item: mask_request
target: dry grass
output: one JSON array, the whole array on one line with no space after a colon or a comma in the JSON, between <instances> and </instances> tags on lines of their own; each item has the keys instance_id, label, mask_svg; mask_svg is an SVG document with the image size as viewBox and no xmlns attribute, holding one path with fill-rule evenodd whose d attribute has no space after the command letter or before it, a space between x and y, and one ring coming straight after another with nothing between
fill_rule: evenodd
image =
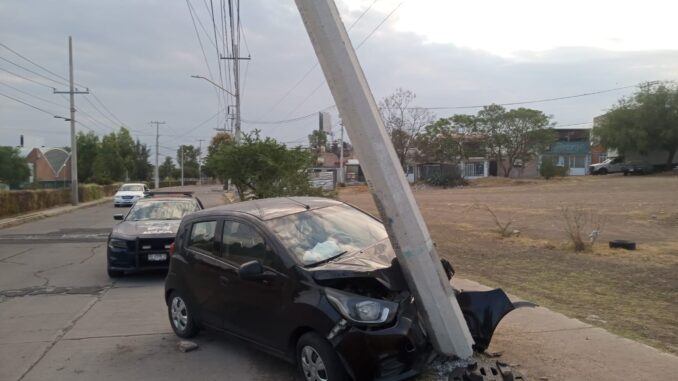
<instances>
[{"instance_id":1,"label":"dry grass","mask_svg":"<svg viewBox=\"0 0 678 381\"><path fill-rule=\"evenodd\" d=\"M586 321L611 331L673 353L678 353L678 330L675 325L678 312L678 200L678 177L651 176L627 177L610 175L546 181L538 180L518 186L501 178L496 186L484 185L444 190L430 189L415 191L415 196L441 255L451 260L460 276L503 288L508 292L582 320L592 315L600 316L600 321ZM592 210L607 222L592 250L574 254L565 234L560 205L577 205L586 210ZM475 203L486 204L498 217L511 216L511 227L522 231L519 237L501 238L495 231L497 225L487 213L469 213ZM369 192L348 193L339 197L371 212L376 212ZM637 242L639 248L634 251L607 248L607 240L628 239ZM582 241L588 242L589 226L581 230Z\"/></svg>"}]
</instances>

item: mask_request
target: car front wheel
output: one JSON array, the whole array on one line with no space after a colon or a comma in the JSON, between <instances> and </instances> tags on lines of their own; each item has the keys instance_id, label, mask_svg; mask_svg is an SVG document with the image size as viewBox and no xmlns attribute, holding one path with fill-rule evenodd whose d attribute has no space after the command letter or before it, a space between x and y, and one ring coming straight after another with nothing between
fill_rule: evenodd
<instances>
[{"instance_id":1,"label":"car front wheel","mask_svg":"<svg viewBox=\"0 0 678 381\"><path fill-rule=\"evenodd\" d=\"M182 338L189 338L193 337L197 334L198 330L193 318L193 313L189 308L184 298L178 292L172 292L169 299L168 308L168 313L171 325L176 335Z\"/></svg>"},{"instance_id":2,"label":"car front wheel","mask_svg":"<svg viewBox=\"0 0 678 381\"><path fill-rule=\"evenodd\" d=\"M299 368L304 380L309 381L340 381L347 380L346 373L335 351L329 342L314 332L310 332L305 334L298 340L296 348L296 355Z\"/></svg>"}]
</instances>

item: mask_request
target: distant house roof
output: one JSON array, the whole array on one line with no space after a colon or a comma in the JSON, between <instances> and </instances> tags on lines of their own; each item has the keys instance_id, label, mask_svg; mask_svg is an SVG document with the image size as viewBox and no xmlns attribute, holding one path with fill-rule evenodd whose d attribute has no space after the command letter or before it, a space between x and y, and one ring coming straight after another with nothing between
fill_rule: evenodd
<instances>
[{"instance_id":1,"label":"distant house roof","mask_svg":"<svg viewBox=\"0 0 678 381\"><path fill-rule=\"evenodd\" d=\"M27 156L27 161L34 162L38 160L45 160L56 177L58 176L65 166L71 154L62 148L33 148Z\"/></svg>"}]
</instances>

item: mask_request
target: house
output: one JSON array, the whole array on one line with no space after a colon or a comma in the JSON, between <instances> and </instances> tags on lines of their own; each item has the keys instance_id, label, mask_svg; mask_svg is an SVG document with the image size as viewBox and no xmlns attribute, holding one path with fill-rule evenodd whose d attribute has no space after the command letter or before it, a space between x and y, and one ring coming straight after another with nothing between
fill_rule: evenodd
<instances>
[{"instance_id":1,"label":"house","mask_svg":"<svg viewBox=\"0 0 678 381\"><path fill-rule=\"evenodd\" d=\"M33 148L28 154L26 158L29 164L29 168L31 172L30 182L37 182L45 187L52 188L69 187L71 180L70 153L62 148Z\"/></svg>"},{"instance_id":2,"label":"house","mask_svg":"<svg viewBox=\"0 0 678 381\"><path fill-rule=\"evenodd\" d=\"M592 153L590 139L591 128L574 128L560 129L556 128L557 140L546 148L539 156L538 164L545 158L549 157L553 159L557 166L567 167L569 176L578 176L587 174L587 169L592 161ZM598 159L600 159L600 154L598 154Z\"/></svg>"}]
</instances>

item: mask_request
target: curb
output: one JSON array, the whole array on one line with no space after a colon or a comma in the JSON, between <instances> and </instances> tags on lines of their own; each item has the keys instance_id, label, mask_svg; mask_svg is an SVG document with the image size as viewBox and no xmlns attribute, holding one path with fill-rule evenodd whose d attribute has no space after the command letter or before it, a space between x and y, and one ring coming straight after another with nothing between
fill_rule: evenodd
<instances>
[{"instance_id":1,"label":"curb","mask_svg":"<svg viewBox=\"0 0 678 381\"><path fill-rule=\"evenodd\" d=\"M0 229L3 229L42 219L63 214L70 213L77 210L99 205L113 200L113 197L105 197L100 199L80 204L76 206L66 206L56 207L9 218L0 219Z\"/></svg>"}]
</instances>

